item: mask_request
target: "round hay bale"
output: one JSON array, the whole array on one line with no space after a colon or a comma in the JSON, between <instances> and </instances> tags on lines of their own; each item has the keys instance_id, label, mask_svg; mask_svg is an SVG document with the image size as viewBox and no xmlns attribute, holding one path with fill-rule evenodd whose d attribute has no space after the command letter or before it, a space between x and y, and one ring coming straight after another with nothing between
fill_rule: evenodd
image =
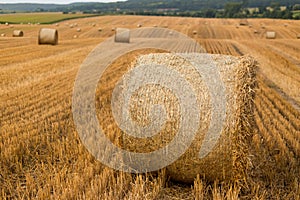
<instances>
[{"instance_id":1,"label":"round hay bale","mask_svg":"<svg viewBox=\"0 0 300 200\"><path fill-rule=\"evenodd\" d=\"M254 32L253 30L254 34L258 34L259 33L258 30L254 30Z\"/></svg>"},{"instance_id":2,"label":"round hay bale","mask_svg":"<svg viewBox=\"0 0 300 200\"><path fill-rule=\"evenodd\" d=\"M97 25L94 23L92 23L92 26L95 27Z\"/></svg>"},{"instance_id":3,"label":"round hay bale","mask_svg":"<svg viewBox=\"0 0 300 200\"><path fill-rule=\"evenodd\" d=\"M23 37L24 35L23 31L19 30L14 30L13 33L13 37Z\"/></svg>"},{"instance_id":4,"label":"round hay bale","mask_svg":"<svg viewBox=\"0 0 300 200\"><path fill-rule=\"evenodd\" d=\"M78 27L77 32L81 32L81 29L79 28Z\"/></svg>"},{"instance_id":5,"label":"round hay bale","mask_svg":"<svg viewBox=\"0 0 300 200\"><path fill-rule=\"evenodd\" d=\"M115 28L112 28L111 31L115 31Z\"/></svg>"},{"instance_id":6,"label":"round hay bale","mask_svg":"<svg viewBox=\"0 0 300 200\"><path fill-rule=\"evenodd\" d=\"M4 24L7 26L9 26L9 23L7 22Z\"/></svg>"},{"instance_id":7,"label":"round hay bale","mask_svg":"<svg viewBox=\"0 0 300 200\"><path fill-rule=\"evenodd\" d=\"M2 32L1 37L5 37L6 35L7 34L3 33Z\"/></svg>"},{"instance_id":8,"label":"round hay bale","mask_svg":"<svg viewBox=\"0 0 300 200\"><path fill-rule=\"evenodd\" d=\"M180 82L179 86L183 85L182 81L186 80L193 89L190 94L186 95L190 102L185 103L195 110L199 110L199 115L195 117L199 123L196 128L193 123L187 126L194 127L195 137L191 136L189 129L182 128L183 119L195 119L191 112L184 113L185 108L181 107L182 97L178 97L176 92L171 88L172 82L165 80L167 76L174 77L171 75L160 77L161 81L171 86L162 86L156 83L151 84L139 85L140 78L132 79L133 82L122 81L118 87L120 101L114 101L114 108L118 107L123 108L122 97L125 95L127 84L133 85L137 88L130 96L129 114L134 124L138 124L139 128L131 130L131 133L140 128L148 126L160 126L158 129L152 127L148 130L156 130L155 135L145 138L140 138L127 134L120 135L120 144L123 149L131 152L142 153L149 153L165 147L174 140L180 129L183 130L184 137L193 137L192 142L183 153L178 160L167 166L167 173L172 180L187 183L192 183L198 174L203 178L209 181L232 181L243 180L246 176L247 169L250 165L249 160L249 154L247 146L247 142L252 136L251 126L253 126L254 93L256 84L255 78L256 72L256 63L251 57L236 57L224 55L214 55L194 53L186 54L158 53L139 56L130 69L145 67L145 70L154 70L148 66L165 66L172 71L177 71L183 79L178 81ZM210 148L204 145L213 138L206 137L212 129L216 128L217 124L221 124L220 135L215 146L211 150L203 149L209 152L202 157L200 153L203 148ZM219 121L215 124L211 124L214 117L220 111L211 102L216 98L220 100L226 108L223 121ZM195 63L201 66L202 70L207 70L209 57L215 66L210 70L216 70L220 77L219 79L207 71L206 75L200 74L195 67ZM155 105L159 105L164 108L163 117L157 114L151 115ZM219 80L225 86L222 88L217 87L209 88L206 81L210 79L212 84ZM219 95L222 92L226 96L224 103ZM186 146L185 141L178 141L177 145ZM157 158L157 160L151 160L151 162L162 162L164 158ZM178 88L179 94L185 90L184 87ZM158 119L163 119L162 126L157 124L161 124ZM192 101L192 95L197 101ZM169 154L175 153L171 149ZM210 90L214 90L215 96ZM142 134L147 133L142 130ZM135 75L139 72L133 72ZM152 118L156 115L158 118ZM121 108L119 112L123 112ZM187 123L192 123L188 120ZM125 120L129 118L124 117Z\"/></svg>"},{"instance_id":9,"label":"round hay bale","mask_svg":"<svg viewBox=\"0 0 300 200\"><path fill-rule=\"evenodd\" d=\"M44 44L57 45L58 43L58 31L56 29L42 28L41 30L40 28L38 39L38 44Z\"/></svg>"},{"instance_id":10,"label":"round hay bale","mask_svg":"<svg viewBox=\"0 0 300 200\"><path fill-rule=\"evenodd\" d=\"M247 19L241 19L239 23L240 26L248 26L249 24Z\"/></svg>"},{"instance_id":11,"label":"round hay bale","mask_svg":"<svg viewBox=\"0 0 300 200\"><path fill-rule=\"evenodd\" d=\"M275 39L276 37L276 32L272 31L267 31L266 34L266 39Z\"/></svg>"},{"instance_id":12,"label":"round hay bale","mask_svg":"<svg viewBox=\"0 0 300 200\"><path fill-rule=\"evenodd\" d=\"M196 35L197 33L196 29L195 31L194 29L193 34Z\"/></svg>"},{"instance_id":13,"label":"round hay bale","mask_svg":"<svg viewBox=\"0 0 300 200\"><path fill-rule=\"evenodd\" d=\"M76 39L79 37L76 35L74 35L73 38Z\"/></svg>"},{"instance_id":14,"label":"round hay bale","mask_svg":"<svg viewBox=\"0 0 300 200\"><path fill-rule=\"evenodd\" d=\"M130 43L130 30L125 28L117 28L116 31L115 38L115 42L120 43Z\"/></svg>"},{"instance_id":15,"label":"round hay bale","mask_svg":"<svg viewBox=\"0 0 300 200\"><path fill-rule=\"evenodd\" d=\"M98 31L101 32L102 32L102 28L98 28Z\"/></svg>"},{"instance_id":16,"label":"round hay bale","mask_svg":"<svg viewBox=\"0 0 300 200\"><path fill-rule=\"evenodd\" d=\"M56 23L55 26L59 26L59 23Z\"/></svg>"},{"instance_id":17,"label":"round hay bale","mask_svg":"<svg viewBox=\"0 0 300 200\"><path fill-rule=\"evenodd\" d=\"M68 27L73 28L74 28L74 25L72 24Z\"/></svg>"},{"instance_id":18,"label":"round hay bale","mask_svg":"<svg viewBox=\"0 0 300 200\"><path fill-rule=\"evenodd\" d=\"M142 24L138 24L137 26L138 28L142 27Z\"/></svg>"},{"instance_id":19,"label":"round hay bale","mask_svg":"<svg viewBox=\"0 0 300 200\"><path fill-rule=\"evenodd\" d=\"M297 39L300 39L300 34L298 34L297 37Z\"/></svg>"}]
</instances>

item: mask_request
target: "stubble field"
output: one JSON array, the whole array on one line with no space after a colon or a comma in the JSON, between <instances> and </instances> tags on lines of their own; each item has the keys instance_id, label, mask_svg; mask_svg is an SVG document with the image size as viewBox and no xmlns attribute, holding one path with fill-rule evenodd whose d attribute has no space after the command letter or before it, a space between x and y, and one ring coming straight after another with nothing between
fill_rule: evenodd
<instances>
[{"instance_id":1,"label":"stubble field","mask_svg":"<svg viewBox=\"0 0 300 200\"><path fill-rule=\"evenodd\" d=\"M0 199L300 199L300 53L300 39L296 38L300 31L300 21L261 19L249 19L250 26L237 26L239 19L210 19L163 17L121 16L105 16L92 18L71 20L62 22L57 25L14 25L14 28L0 24L0 34L5 33L6 37L0 37ZM114 34L113 27L137 28L138 23L145 27L167 27L184 33L198 41L209 53L235 55L233 56L251 55L259 62L257 94L255 100L255 119L254 134L249 142L251 166L248 172L247 185L240 185L218 182L210 183L197 177L192 185L181 184L169 181L163 169L156 175L133 175L115 171L106 167L92 157L81 143L74 125L72 115L72 92L77 73L81 64L90 52L100 43ZM37 45L38 30L42 27L49 27L59 29L59 46ZM24 37L16 38L11 36L13 29L24 30ZM265 39L265 31L276 31L277 37L273 40ZM126 64L126 60L120 60L121 64Z\"/></svg>"}]
</instances>

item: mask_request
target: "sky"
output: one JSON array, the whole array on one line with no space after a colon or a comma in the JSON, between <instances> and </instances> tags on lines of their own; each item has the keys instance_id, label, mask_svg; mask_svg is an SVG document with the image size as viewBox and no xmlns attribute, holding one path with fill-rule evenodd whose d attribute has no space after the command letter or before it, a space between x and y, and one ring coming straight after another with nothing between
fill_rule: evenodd
<instances>
[{"instance_id":1,"label":"sky","mask_svg":"<svg viewBox=\"0 0 300 200\"><path fill-rule=\"evenodd\" d=\"M46 4L46 3L63 4L67 4L75 2L109 2L126 1L124 0L0 0L0 3L41 3Z\"/></svg>"}]
</instances>

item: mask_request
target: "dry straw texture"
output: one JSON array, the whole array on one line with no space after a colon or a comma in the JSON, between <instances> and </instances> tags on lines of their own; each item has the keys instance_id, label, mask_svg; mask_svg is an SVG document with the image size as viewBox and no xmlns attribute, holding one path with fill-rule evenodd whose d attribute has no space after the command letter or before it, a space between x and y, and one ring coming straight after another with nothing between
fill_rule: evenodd
<instances>
[{"instance_id":1,"label":"dry straw texture","mask_svg":"<svg viewBox=\"0 0 300 200\"><path fill-rule=\"evenodd\" d=\"M58 31L55 29L43 28L41 29L40 30L38 40L38 44L46 44L57 45L58 43Z\"/></svg>"},{"instance_id":2,"label":"dry straw texture","mask_svg":"<svg viewBox=\"0 0 300 200\"><path fill-rule=\"evenodd\" d=\"M14 30L13 33L13 37L23 37L24 35L23 31L19 30Z\"/></svg>"},{"instance_id":3,"label":"dry straw texture","mask_svg":"<svg viewBox=\"0 0 300 200\"><path fill-rule=\"evenodd\" d=\"M115 42L120 43L130 43L130 30L125 28L117 28L116 31L115 38Z\"/></svg>"},{"instance_id":4,"label":"dry straw texture","mask_svg":"<svg viewBox=\"0 0 300 200\"><path fill-rule=\"evenodd\" d=\"M197 130L195 138L192 144L184 154L176 161L167 167L167 172L172 180L189 183L192 183L197 176L197 174L209 181L219 180L224 181L238 181L245 180L246 174L249 164L248 150L246 143L249 137L252 133L253 119L253 105L256 69L256 62L250 57L236 57L220 55L212 55L212 59L220 73L221 79L225 84L226 100L226 116L220 138L211 153L202 159L199 158L199 153L204 137L208 131L211 120L212 112L210 101L211 101L209 90L205 83L193 65L185 59L176 55L167 53L160 54L152 54L140 56L134 66L157 64L162 64L179 72L189 83L193 87L200 111L199 119L200 125ZM164 147L170 143L179 130L181 117L180 108L178 97L169 89L156 85L149 85L142 87L131 96L131 103L130 108L132 120L141 126L147 126L150 122L149 114L151 111L151 105L160 104L164 105L167 114L165 124L156 136L149 138L136 138L126 134L122 134L121 145L124 149L135 152L146 153L151 152ZM199 62L207 63L206 57L201 54L189 54Z\"/></svg>"},{"instance_id":5,"label":"dry straw texture","mask_svg":"<svg viewBox=\"0 0 300 200\"><path fill-rule=\"evenodd\" d=\"M266 38L269 39L275 39L276 37L276 32L271 31L267 31L269 32L266 32Z\"/></svg>"}]
</instances>

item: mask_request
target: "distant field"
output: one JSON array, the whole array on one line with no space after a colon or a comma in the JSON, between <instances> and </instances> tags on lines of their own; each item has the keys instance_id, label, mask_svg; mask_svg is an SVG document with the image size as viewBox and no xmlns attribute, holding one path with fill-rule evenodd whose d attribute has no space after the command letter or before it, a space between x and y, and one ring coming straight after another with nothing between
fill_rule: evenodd
<instances>
[{"instance_id":1,"label":"distant field","mask_svg":"<svg viewBox=\"0 0 300 200\"><path fill-rule=\"evenodd\" d=\"M59 12L57 13L29 13L19 14L21 13L15 14L6 14L0 15L0 23L6 23L6 22L15 24L26 23L34 23L49 24L65 20L79 18L81 18L95 16L97 15L85 14L63 14Z\"/></svg>"}]
</instances>

